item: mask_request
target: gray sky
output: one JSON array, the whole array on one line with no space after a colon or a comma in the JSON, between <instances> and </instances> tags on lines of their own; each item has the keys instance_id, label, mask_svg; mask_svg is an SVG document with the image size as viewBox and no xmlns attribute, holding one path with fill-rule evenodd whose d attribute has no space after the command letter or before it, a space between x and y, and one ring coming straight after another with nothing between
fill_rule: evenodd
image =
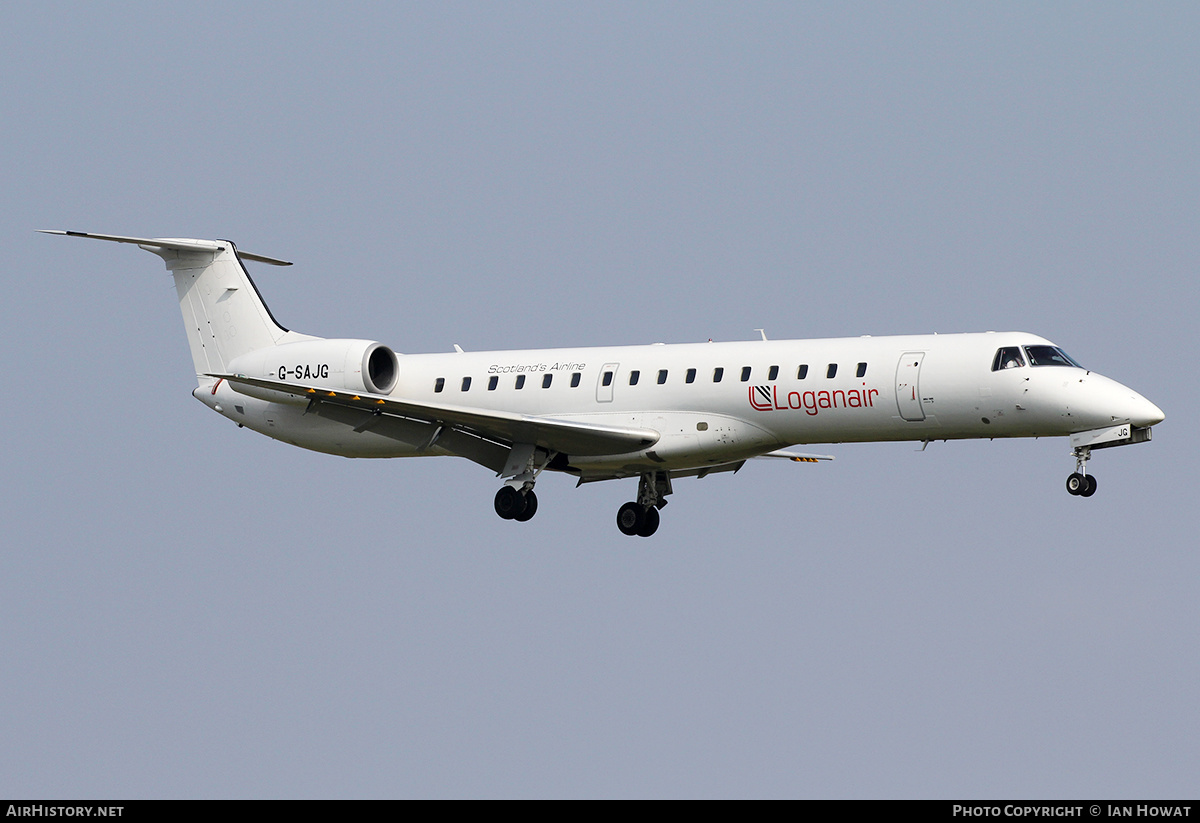
<instances>
[{"instance_id":1,"label":"gray sky","mask_svg":"<svg viewBox=\"0 0 1200 823\"><path fill-rule=\"evenodd\" d=\"M0 797L559 796L1119 797L1196 796L1200 735L1195 476L1195 385L1200 19L1194 4L205 4L105 4L9 3L0 40L1 202L7 293L0 304L5 382L0 627ZM252 269L275 315L290 329L326 336L373 338L406 352L753 338L760 326L773 338L997 329L1034 331L1154 401L1168 415L1150 444L1096 454L1097 496L1072 499L1062 486L1073 465L1066 440L832 446L830 465L750 464L738 474L680 481L653 540L629 540L614 525L634 481L575 488L567 476L542 479L538 517L523 526L496 518L490 473L463 460L355 461L307 453L236 428L198 404L174 291L159 259L133 248L35 235L35 228L232 239L246 250L296 261L291 269Z\"/></svg>"}]
</instances>

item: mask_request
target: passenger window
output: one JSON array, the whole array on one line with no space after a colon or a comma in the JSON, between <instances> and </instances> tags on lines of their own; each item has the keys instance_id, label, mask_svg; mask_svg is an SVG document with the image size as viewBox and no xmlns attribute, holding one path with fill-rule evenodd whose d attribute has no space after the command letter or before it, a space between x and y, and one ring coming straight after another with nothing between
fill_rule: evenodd
<instances>
[{"instance_id":1,"label":"passenger window","mask_svg":"<svg viewBox=\"0 0 1200 823\"><path fill-rule=\"evenodd\" d=\"M607 371L603 373L602 385L606 387L611 385L613 381L613 371Z\"/></svg>"},{"instance_id":2,"label":"passenger window","mask_svg":"<svg viewBox=\"0 0 1200 823\"><path fill-rule=\"evenodd\" d=\"M686 373L685 380L686 383L690 384L694 382L696 377L697 372L695 368L689 368Z\"/></svg>"},{"instance_id":3,"label":"passenger window","mask_svg":"<svg viewBox=\"0 0 1200 823\"><path fill-rule=\"evenodd\" d=\"M668 372L667 370L659 370L657 377L657 384L661 385L666 383Z\"/></svg>"},{"instance_id":4,"label":"passenger window","mask_svg":"<svg viewBox=\"0 0 1200 823\"><path fill-rule=\"evenodd\" d=\"M461 391L464 392L470 391L469 390L471 383L472 378L468 376L462 379Z\"/></svg>"},{"instance_id":5,"label":"passenger window","mask_svg":"<svg viewBox=\"0 0 1200 823\"><path fill-rule=\"evenodd\" d=\"M745 382L749 381L751 374L751 366L743 366L741 373L741 382Z\"/></svg>"},{"instance_id":6,"label":"passenger window","mask_svg":"<svg viewBox=\"0 0 1200 823\"><path fill-rule=\"evenodd\" d=\"M773 365L769 368L768 377L768 381L773 381L777 379L779 371L779 367L777 365Z\"/></svg>"},{"instance_id":7,"label":"passenger window","mask_svg":"<svg viewBox=\"0 0 1200 823\"><path fill-rule=\"evenodd\" d=\"M524 374L516 375L515 382L515 389L518 390L523 389L525 383L526 377Z\"/></svg>"},{"instance_id":8,"label":"passenger window","mask_svg":"<svg viewBox=\"0 0 1200 823\"><path fill-rule=\"evenodd\" d=\"M837 364L829 364L827 370L827 379L832 379L836 376L837 370Z\"/></svg>"},{"instance_id":9,"label":"passenger window","mask_svg":"<svg viewBox=\"0 0 1200 823\"><path fill-rule=\"evenodd\" d=\"M857 367L856 376L860 378L864 377L866 373L867 368L867 364L864 362L860 362Z\"/></svg>"},{"instance_id":10,"label":"passenger window","mask_svg":"<svg viewBox=\"0 0 1200 823\"><path fill-rule=\"evenodd\" d=\"M573 389L579 386L581 378L581 374L577 372L572 374L570 385Z\"/></svg>"},{"instance_id":11,"label":"passenger window","mask_svg":"<svg viewBox=\"0 0 1200 823\"><path fill-rule=\"evenodd\" d=\"M713 383L718 383L722 381L724 369L721 367L715 367L713 374Z\"/></svg>"},{"instance_id":12,"label":"passenger window","mask_svg":"<svg viewBox=\"0 0 1200 823\"><path fill-rule=\"evenodd\" d=\"M553 374L548 373L543 376L542 387L545 389L550 387L552 382Z\"/></svg>"},{"instance_id":13,"label":"passenger window","mask_svg":"<svg viewBox=\"0 0 1200 823\"><path fill-rule=\"evenodd\" d=\"M799 366L797 373L797 379L800 380L806 379L808 371L808 365L804 364Z\"/></svg>"},{"instance_id":14,"label":"passenger window","mask_svg":"<svg viewBox=\"0 0 1200 823\"><path fill-rule=\"evenodd\" d=\"M1020 347L1004 347L997 350L991 369L994 371L1023 367L1025 363L1021 352Z\"/></svg>"},{"instance_id":15,"label":"passenger window","mask_svg":"<svg viewBox=\"0 0 1200 823\"><path fill-rule=\"evenodd\" d=\"M445 384L445 378L440 377L435 380L435 393L440 393L443 391Z\"/></svg>"},{"instance_id":16,"label":"passenger window","mask_svg":"<svg viewBox=\"0 0 1200 823\"><path fill-rule=\"evenodd\" d=\"M488 387L488 391L493 391L497 389L498 383L498 376L493 375L489 378Z\"/></svg>"},{"instance_id":17,"label":"passenger window","mask_svg":"<svg viewBox=\"0 0 1200 823\"><path fill-rule=\"evenodd\" d=\"M629 386L630 385L632 386L637 384L639 380L640 376L640 370L634 370L630 372Z\"/></svg>"}]
</instances>

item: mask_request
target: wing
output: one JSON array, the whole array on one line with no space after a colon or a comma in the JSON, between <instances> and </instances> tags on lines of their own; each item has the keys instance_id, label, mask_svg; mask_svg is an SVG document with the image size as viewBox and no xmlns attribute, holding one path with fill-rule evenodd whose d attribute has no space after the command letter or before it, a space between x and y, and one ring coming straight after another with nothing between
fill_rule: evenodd
<instances>
[{"instance_id":1,"label":"wing","mask_svg":"<svg viewBox=\"0 0 1200 823\"><path fill-rule=\"evenodd\" d=\"M506 445L524 444L537 446L552 452L576 455L597 455L622 454L641 450L657 442L660 433L650 429L612 426L578 421L400 399L392 397L229 374L211 374L207 376L225 380L235 387L244 386L275 391L307 399L313 404L329 404L363 411L371 415L383 415L449 427ZM364 417L364 425L371 417Z\"/></svg>"}]
</instances>

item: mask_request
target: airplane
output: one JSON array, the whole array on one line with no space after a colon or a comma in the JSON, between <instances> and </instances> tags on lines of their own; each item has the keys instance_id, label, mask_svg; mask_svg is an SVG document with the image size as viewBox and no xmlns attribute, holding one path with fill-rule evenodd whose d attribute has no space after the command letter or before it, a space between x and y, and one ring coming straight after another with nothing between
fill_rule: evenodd
<instances>
[{"instance_id":1,"label":"airplane","mask_svg":"<svg viewBox=\"0 0 1200 823\"><path fill-rule=\"evenodd\" d=\"M816 463L833 457L790 451L805 444L1068 436L1077 465L1065 484L1070 495L1091 497L1098 485L1086 467L1094 450L1145 442L1165 414L1133 389L1084 368L1048 339L1020 331L768 341L723 342L501 351L402 354L375 340L320 338L287 330L275 320L246 269L246 261L286 267L289 262L238 250L232 241L118 236L42 229L50 234L134 244L161 257L174 278L198 384L192 394L211 409L241 426L302 448L348 457L460 456L494 471L503 481L493 508L504 519L526 522L538 511L534 487L544 470L572 475L581 483L638 477L637 497L617 511L618 530L629 536L654 535L676 479L737 471L751 458L769 457Z\"/></svg>"}]
</instances>

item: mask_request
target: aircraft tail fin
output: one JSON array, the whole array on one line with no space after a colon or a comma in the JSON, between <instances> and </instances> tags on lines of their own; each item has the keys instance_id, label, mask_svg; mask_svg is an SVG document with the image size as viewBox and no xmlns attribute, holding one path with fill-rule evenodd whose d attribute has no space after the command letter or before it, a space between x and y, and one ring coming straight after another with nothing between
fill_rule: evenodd
<instances>
[{"instance_id":1,"label":"aircraft tail fin","mask_svg":"<svg viewBox=\"0 0 1200 823\"><path fill-rule=\"evenodd\" d=\"M176 238L142 238L57 230L39 230L44 233L134 244L163 258L174 279L196 373L202 384L209 379L201 375L227 372L227 364L240 355L266 347L316 338L288 331L275 320L246 270L243 261L249 260L280 266L292 265L286 261L238 251L233 242Z\"/></svg>"}]
</instances>

